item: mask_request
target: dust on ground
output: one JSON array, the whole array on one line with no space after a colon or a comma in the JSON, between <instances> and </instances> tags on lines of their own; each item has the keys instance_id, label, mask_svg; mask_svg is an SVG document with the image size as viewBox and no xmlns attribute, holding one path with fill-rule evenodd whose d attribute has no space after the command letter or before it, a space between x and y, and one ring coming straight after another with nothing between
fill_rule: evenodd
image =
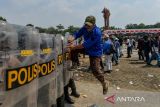
<instances>
[{"instance_id":1,"label":"dust on ground","mask_svg":"<svg viewBox=\"0 0 160 107\"><path fill-rule=\"evenodd\" d=\"M138 60L138 58L137 51L135 50L132 55L132 58L126 58L125 59L126 55L121 58L120 57L120 62L118 66L115 66L113 63L113 71L110 73L106 73L105 76L106 80L108 80L110 84L110 87L118 87L126 89L139 90L156 92L160 92L160 68L156 66L149 66L143 61ZM80 58L81 65L76 71L75 76L75 80L81 81L85 81L99 83L99 81L92 75L91 71L88 71L89 64L89 60L87 56L86 58ZM153 61L153 64L156 64L156 61Z\"/></svg>"},{"instance_id":2,"label":"dust on ground","mask_svg":"<svg viewBox=\"0 0 160 107\"><path fill-rule=\"evenodd\" d=\"M120 57L120 62L118 66L113 65L113 71L110 73L106 73L105 76L106 80L108 80L110 84L109 87L109 93L118 93L116 92L122 93L124 92L128 93L132 93L139 92L139 93L143 92L150 93L148 92L155 93L159 93L160 91L160 68L156 66L147 66L143 60L139 61L138 58L137 52L135 49L132 55L132 58L125 58L126 56L125 54L121 59ZM76 69L75 72L74 78L76 81L77 89L81 94L80 98L72 98L75 100L75 104L71 106L76 107L89 107L94 104L98 104L97 107L107 107L113 106L113 105L108 106L110 105L103 99L107 96L102 94L102 88L100 82L92 75L91 71L88 71L89 65L89 59L88 57L84 58L80 57L81 66ZM151 107L152 101L151 103L147 102L149 103L145 103L145 105L138 105L136 106L133 104L114 106L116 107L141 107L145 106L147 107ZM156 64L156 61L153 61L153 64ZM160 106L159 105L158 102L156 107ZM153 96L155 95L151 94L149 94ZM132 90L134 91L136 92L132 92ZM148 96L147 93L146 96ZM158 95L160 94L155 94Z\"/></svg>"}]
</instances>

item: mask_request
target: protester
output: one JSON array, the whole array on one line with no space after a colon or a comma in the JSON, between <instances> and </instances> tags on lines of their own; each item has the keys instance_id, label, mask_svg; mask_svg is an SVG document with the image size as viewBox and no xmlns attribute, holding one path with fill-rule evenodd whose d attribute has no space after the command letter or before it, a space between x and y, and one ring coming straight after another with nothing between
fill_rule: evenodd
<instances>
[{"instance_id":1,"label":"protester","mask_svg":"<svg viewBox=\"0 0 160 107\"><path fill-rule=\"evenodd\" d=\"M160 60L159 47L160 47L159 44L160 46L159 42L160 40L158 36L154 39L156 40L153 40L151 45L152 47L152 53L151 57L147 63L149 65L151 65L152 60L156 59L157 60L157 64L159 67L160 65L159 66L160 63L159 64Z\"/></svg>"},{"instance_id":2,"label":"protester","mask_svg":"<svg viewBox=\"0 0 160 107\"><path fill-rule=\"evenodd\" d=\"M120 48L120 57L124 56L123 55L122 49L123 47L123 41L122 37L119 38Z\"/></svg>"},{"instance_id":3,"label":"protester","mask_svg":"<svg viewBox=\"0 0 160 107\"><path fill-rule=\"evenodd\" d=\"M109 35L109 37L108 41L109 41L113 44L112 49L112 64L114 61L116 65L118 65L118 61L116 57L115 42L113 35Z\"/></svg>"},{"instance_id":4,"label":"protester","mask_svg":"<svg viewBox=\"0 0 160 107\"><path fill-rule=\"evenodd\" d=\"M126 43L127 47L127 58L130 58L131 56L131 49L132 47L130 39L127 39Z\"/></svg>"},{"instance_id":5,"label":"protester","mask_svg":"<svg viewBox=\"0 0 160 107\"><path fill-rule=\"evenodd\" d=\"M145 60L148 64L149 58L149 54L151 51L151 42L148 38L148 36L144 36L144 42L143 47L145 58Z\"/></svg>"},{"instance_id":6,"label":"protester","mask_svg":"<svg viewBox=\"0 0 160 107\"><path fill-rule=\"evenodd\" d=\"M133 48L134 50L136 47L136 43L135 39L132 38Z\"/></svg>"},{"instance_id":7,"label":"protester","mask_svg":"<svg viewBox=\"0 0 160 107\"><path fill-rule=\"evenodd\" d=\"M113 53L113 57L114 55L116 65L118 65L119 61L120 51L120 44L118 40L120 39L116 38L115 39L114 45L115 49L115 53Z\"/></svg>"},{"instance_id":8,"label":"protester","mask_svg":"<svg viewBox=\"0 0 160 107\"><path fill-rule=\"evenodd\" d=\"M103 47L103 52L105 56L105 65L104 72L107 73L105 72L110 73L112 70L112 57L114 52L112 51L114 51L113 48L114 47L112 42L109 40L109 36L106 34L104 34L104 41L105 39Z\"/></svg>"},{"instance_id":9,"label":"protester","mask_svg":"<svg viewBox=\"0 0 160 107\"><path fill-rule=\"evenodd\" d=\"M80 37L82 36L84 37L84 41L83 44L82 44L75 46L70 47L71 51L77 52L78 49L80 51L85 50L86 54L89 55L91 69L94 76L101 82L103 89L103 94L106 94L108 90L108 85L105 80L104 76L100 69L100 62L102 54L102 44L101 46L102 38L102 34L100 28L99 29L96 25L96 20L94 16L87 16L85 20L84 26L73 36L75 36L73 40L69 40L71 41L75 40Z\"/></svg>"},{"instance_id":10,"label":"protester","mask_svg":"<svg viewBox=\"0 0 160 107\"><path fill-rule=\"evenodd\" d=\"M139 38L138 40L138 44L137 48L138 50L139 60L144 60L144 55L143 50L144 42L143 38Z\"/></svg>"}]
</instances>

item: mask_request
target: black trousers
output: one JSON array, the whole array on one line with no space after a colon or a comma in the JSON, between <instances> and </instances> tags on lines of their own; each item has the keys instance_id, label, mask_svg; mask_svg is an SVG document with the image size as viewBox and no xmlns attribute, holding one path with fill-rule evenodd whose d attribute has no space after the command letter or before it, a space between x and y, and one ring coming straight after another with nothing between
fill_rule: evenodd
<instances>
[{"instance_id":1,"label":"black trousers","mask_svg":"<svg viewBox=\"0 0 160 107\"><path fill-rule=\"evenodd\" d=\"M131 57L131 47L128 47L127 50L127 54L128 56L126 57Z\"/></svg>"},{"instance_id":2,"label":"black trousers","mask_svg":"<svg viewBox=\"0 0 160 107\"><path fill-rule=\"evenodd\" d=\"M144 54L142 50L139 50L138 53L139 56L139 60L144 60Z\"/></svg>"},{"instance_id":3,"label":"black trousers","mask_svg":"<svg viewBox=\"0 0 160 107\"><path fill-rule=\"evenodd\" d=\"M148 64L149 60L149 51L144 51L144 54L146 58L146 61Z\"/></svg>"}]
</instances>

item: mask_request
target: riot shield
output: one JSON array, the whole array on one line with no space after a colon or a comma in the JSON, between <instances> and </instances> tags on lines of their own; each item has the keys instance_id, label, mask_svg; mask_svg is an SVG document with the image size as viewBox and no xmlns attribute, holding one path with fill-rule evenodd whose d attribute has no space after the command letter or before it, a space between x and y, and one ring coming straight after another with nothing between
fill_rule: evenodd
<instances>
[{"instance_id":1,"label":"riot shield","mask_svg":"<svg viewBox=\"0 0 160 107\"><path fill-rule=\"evenodd\" d=\"M56 104L56 57L55 44L55 40L53 35L45 34L40 34L40 54L39 63L40 69L39 78L39 82L38 99L38 107L51 107L51 106Z\"/></svg>"},{"instance_id":2,"label":"riot shield","mask_svg":"<svg viewBox=\"0 0 160 107\"><path fill-rule=\"evenodd\" d=\"M56 69L57 73L57 98L61 97L63 95L64 89L64 85L63 81L64 83L63 78L63 58L62 45L63 45L62 36L58 34L58 36L57 34L55 39L56 41L56 45L57 59L57 71Z\"/></svg>"},{"instance_id":3,"label":"riot shield","mask_svg":"<svg viewBox=\"0 0 160 107\"><path fill-rule=\"evenodd\" d=\"M17 42L17 37L16 39L17 34L13 27L9 24L5 22L1 21L0 22L0 103L3 107L4 105L4 103L6 99L5 96L6 98L5 90L6 92L5 87L5 76L4 74L6 70L8 67L7 62L6 64L7 59L8 61L10 57L9 58L8 51L11 50L9 51L13 50L12 51L17 48L17 44L14 44L14 42Z\"/></svg>"},{"instance_id":4,"label":"riot shield","mask_svg":"<svg viewBox=\"0 0 160 107\"><path fill-rule=\"evenodd\" d=\"M2 99L2 107L37 107L37 87L38 67L38 52L39 44L38 33L33 29L25 27L13 25L6 23L0 23L0 47L1 45L0 52L1 50L0 59L1 64L0 69L1 75L2 77L1 84L3 84L1 88L1 93L2 91L4 92L3 97L0 96Z\"/></svg>"},{"instance_id":5,"label":"riot shield","mask_svg":"<svg viewBox=\"0 0 160 107\"><path fill-rule=\"evenodd\" d=\"M66 86L68 84L71 77L71 71L70 70L71 66L70 53L70 49L69 51L66 47L68 46L68 41L67 43L68 38L67 40L68 34L66 34L64 39L63 42L63 51L64 61L63 62L64 66L63 64L64 68L63 66L64 71L63 69L64 74L63 72L64 80L64 86Z\"/></svg>"}]
</instances>

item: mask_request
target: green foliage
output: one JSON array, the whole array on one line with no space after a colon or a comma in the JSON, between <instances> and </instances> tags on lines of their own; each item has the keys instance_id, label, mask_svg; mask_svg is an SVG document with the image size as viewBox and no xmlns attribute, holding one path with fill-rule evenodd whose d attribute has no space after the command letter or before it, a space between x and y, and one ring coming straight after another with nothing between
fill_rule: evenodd
<instances>
[{"instance_id":1,"label":"green foliage","mask_svg":"<svg viewBox=\"0 0 160 107\"><path fill-rule=\"evenodd\" d=\"M70 32L68 33L72 34L80 29L79 27L75 27L72 25L70 26L66 29L64 29L64 26L60 24L55 27L57 28L53 27L46 28L38 27L34 27L39 30L40 33L55 34L60 34L65 35L66 32Z\"/></svg>"},{"instance_id":2,"label":"green foliage","mask_svg":"<svg viewBox=\"0 0 160 107\"><path fill-rule=\"evenodd\" d=\"M60 34L63 33L64 27L62 24L61 24L60 24L56 26L58 32L56 32Z\"/></svg>"},{"instance_id":3,"label":"green foliage","mask_svg":"<svg viewBox=\"0 0 160 107\"><path fill-rule=\"evenodd\" d=\"M123 28L119 28L114 26L110 26L109 29L110 30L119 30ZM106 29L104 27L100 27L100 28L102 32Z\"/></svg>"},{"instance_id":4,"label":"green foliage","mask_svg":"<svg viewBox=\"0 0 160 107\"><path fill-rule=\"evenodd\" d=\"M35 27L38 31L39 29L39 33L46 33L46 28L36 27Z\"/></svg>"},{"instance_id":5,"label":"green foliage","mask_svg":"<svg viewBox=\"0 0 160 107\"><path fill-rule=\"evenodd\" d=\"M58 30L63 30L64 28L65 27L61 24L60 24L56 26Z\"/></svg>"},{"instance_id":6,"label":"green foliage","mask_svg":"<svg viewBox=\"0 0 160 107\"><path fill-rule=\"evenodd\" d=\"M0 20L7 22L7 20L1 16L0 15Z\"/></svg>"},{"instance_id":7,"label":"green foliage","mask_svg":"<svg viewBox=\"0 0 160 107\"><path fill-rule=\"evenodd\" d=\"M54 27L50 27L46 29L45 33L52 34L57 34L58 33L58 29L55 29Z\"/></svg>"},{"instance_id":8,"label":"green foliage","mask_svg":"<svg viewBox=\"0 0 160 107\"><path fill-rule=\"evenodd\" d=\"M68 33L72 34L80 29L79 27L75 27L72 25L70 26L66 29L65 29L63 33L65 34L66 32L70 32Z\"/></svg>"},{"instance_id":9,"label":"green foliage","mask_svg":"<svg viewBox=\"0 0 160 107\"><path fill-rule=\"evenodd\" d=\"M143 23L139 23L141 24L128 24L124 27L127 29L142 29L155 28L160 28L160 23L157 23L153 25L146 25Z\"/></svg>"},{"instance_id":10,"label":"green foliage","mask_svg":"<svg viewBox=\"0 0 160 107\"><path fill-rule=\"evenodd\" d=\"M34 25L32 24L27 24L26 26L34 27Z\"/></svg>"},{"instance_id":11,"label":"green foliage","mask_svg":"<svg viewBox=\"0 0 160 107\"><path fill-rule=\"evenodd\" d=\"M110 26L109 29L112 30L120 30L122 28L118 28L114 26Z\"/></svg>"}]
</instances>

